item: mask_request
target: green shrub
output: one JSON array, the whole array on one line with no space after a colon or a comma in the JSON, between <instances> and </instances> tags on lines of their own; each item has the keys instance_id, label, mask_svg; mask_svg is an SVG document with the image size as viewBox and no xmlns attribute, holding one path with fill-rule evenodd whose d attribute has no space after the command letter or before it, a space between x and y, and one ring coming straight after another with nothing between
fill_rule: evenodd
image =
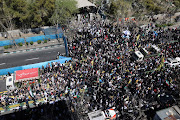
<instances>
[{"instance_id":1,"label":"green shrub","mask_svg":"<svg viewBox=\"0 0 180 120\"><path fill-rule=\"evenodd\" d=\"M26 42L26 46L27 45L30 43Z\"/></svg>"},{"instance_id":2,"label":"green shrub","mask_svg":"<svg viewBox=\"0 0 180 120\"><path fill-rule=\"evenodd\" d=\"M44 40L44 43L47 43L47 40Z\"/></svg>"},{"instance_id":3,"label":"green shrub","mask_svg":"<svg viewBox=\"0 0 180 120\"><path fill-rule=\"evenodd\" d=\"M41 44L41 40L38 40L37 43L40 44Z\"/></svg>"},{"instance_id":4,"label":"green shrub","mask_svg":"<svg viewBox=\"0 0 180 120\"><path fill-rule=\"evenodd\" d=\"M22 42L17 44L20 46L23 46Z\"/></svg>"},{"instance_id":5,"label":"green shrub","mask_svg":"<svg viewBox=\"0 0 180 120\"><path fill-rule=\"evenodd\" d=\"M8 45L8 48L12 48L12 45Z\"/></svg>"},{"instance_id":6,"label":"green shrub","mask_svg":"<svg viewBox=\"0 0 180 120\"><path fill-rule=\"evenodd\" d=\"M8 44L7 46L4 46L4 49L8 49L9 48Z\"/></svg>"},{"instance_id":7,"label":"green shrub","mask_svg":"<svg viewBox=\"0 0 180 120\"><path fill-rule=\"evenodd\" d=\"M30 44L33 45L33 41L31 41Z\"/></svg>"}]
</instances>

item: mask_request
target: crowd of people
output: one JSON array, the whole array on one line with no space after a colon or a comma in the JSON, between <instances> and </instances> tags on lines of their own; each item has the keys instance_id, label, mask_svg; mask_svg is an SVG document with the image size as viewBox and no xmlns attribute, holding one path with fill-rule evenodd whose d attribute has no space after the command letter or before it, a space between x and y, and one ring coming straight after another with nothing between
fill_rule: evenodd
<instances>
[{"instance_id":1,"label":"crowd of people","mask_svg":"<svg viewBox=\"0 0 180 120\"><path fill-rule=\"evenodd\" d=\"M69 56L73 59L63 64L59 63L52 63L46 66L43 66L41 70L40 79L33 82L33 84L27 84L30 82L25 82L21 83L20 87L12 91L0 96L0 105L5 108L9 105L24 102L31 100L35 101L42 98L46 101L49 101L49 98L65 100L69 100L69 106L70 110L77 113L79 119L87 115L87 113L98 110L105 110L109 108L115 107L118 114L117 119L129 120L138 119L149 119L158 110L178 103L175 100L179 98L178 85L178 79L180 79L179 72L179 67L169 67L164 65L164 61L168 58L180 57L179 53L180 47L179 37L179 29L169 29L165 30L162 28L157 28L154 24L150 24L143 28L136 26L115 25L103 20L99 21L95 20L91 21L84 19L78 23L82 26L77 28L78 32L74 35L73 39L68 41ZM151 44L155 44L160 47L160 51L158 55L151 51L151 57L145 57L143 61L140 62L131 60L131 56L133 52L138 50L141 47L150 50ZM130 35L123 34L123 31L128 29L130 31ZM30 86L33 94L30 96L28 88ZM147 112L149 111L155 111L153 112Z\"/></svg>"}]
</instances>

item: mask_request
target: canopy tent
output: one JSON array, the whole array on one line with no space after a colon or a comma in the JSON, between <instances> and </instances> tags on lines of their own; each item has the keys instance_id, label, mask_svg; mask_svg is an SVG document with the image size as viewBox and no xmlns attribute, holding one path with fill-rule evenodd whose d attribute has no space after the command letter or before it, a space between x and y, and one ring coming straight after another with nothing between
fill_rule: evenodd
<instances>
[{"instance_id":1,"label":"canopy tent","mask_svg":"<svg viewBox=\"0 0 180 120\"><path fill-rule=\"evenodd\" d=\"M76 0L77 2L77 7L80 8L87 7L91 6L96 7L95 4L92 3L87 0Z\"/></svg>"},{"instance_id":2,"label":"canopy tent","mask_svg":"<svg viewBox=\"0 0 180 120\"><path fill-rule=\"evenodd\" d=\"M19 82L24 81L35 79L39 79L39 69L37 68L31 68L33 69L29 69L16 71L15 82Z\"/></svg>"}]
</instances>

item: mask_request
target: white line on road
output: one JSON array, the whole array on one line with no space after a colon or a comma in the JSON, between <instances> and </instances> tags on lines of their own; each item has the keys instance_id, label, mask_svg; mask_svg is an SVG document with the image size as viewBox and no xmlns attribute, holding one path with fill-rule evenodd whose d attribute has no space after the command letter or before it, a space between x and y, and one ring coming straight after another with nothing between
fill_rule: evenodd
<instances>
[{"instance_id":1,"label":"white line on road","mask_svg":"<svg viewBox=\"0 0 180 120\"><path fill-rule=\"evenodd\" d=\"M3 65L7 63L5 63L1 63L0 65Z\"/></svg>"},{"instance_id":2,"label":"white line on road","mask_svg":"<svg viewBox=\"0 0 180 120\"><path fill-rule=\"evenodd\" d=\"M36 60L34 59L39 59L39 57L37 58L26 59L25 61Z\"/></svg>"}]
</instances>

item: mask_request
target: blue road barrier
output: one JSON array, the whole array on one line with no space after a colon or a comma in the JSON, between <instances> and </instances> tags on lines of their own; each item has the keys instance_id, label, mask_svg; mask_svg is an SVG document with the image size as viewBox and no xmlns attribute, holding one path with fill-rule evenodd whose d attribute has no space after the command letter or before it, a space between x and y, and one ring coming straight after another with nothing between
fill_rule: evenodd
<instances>
[{"instance_id":1,"label":"blue road barrier","mask_svg":"<svg viewBox=\"0 0 180 120\"><path fill-rule=\"evenodd\" d=\"M51 35L45 35L30 37L26 37L25 40L26 38L26 42L30 42L33 41L33 42L37 42L38 40L42 40L42 41L46 39L52 39L63 38L63 33L58 34L60 35L55 34ZM5 41L0 41L0 46L13 45L13 40L3 40ZM23 42L21 43L24 43L24 41L25 43L24 38L18 38L20 39L15 39L16 44Z\"/></svg>"},{"instance_id":2,"label":"blue road barrier","mask_svg":"<svg viewBox=\"0 0 180 120\"><path fill-rule=\"evenodd\" d=\"M63 38L65 46L66 56L70 55L68 53L68 51L67 40L65 36L63 36Z\"/></svg>"},{"instance_id":3,"label":"blue road barrier","mask_svg":"<svg viewBox=\"0 0 180 120\"><path fill-rule=\"evenodd\" d=\"M65 63L65 61L68 61L72 59L69 57L67 57L59 56L59 59L55 60L48 61L34 64L27 65L21 66L10 68L4 69L0 69L0 75L6 75L9 73L7 72L12 73L13 73L18 70L21 70L35 68L42 68L42 66L46 67L50 62L51 65L52 62Z\"/></svg>"}]
</instances>

